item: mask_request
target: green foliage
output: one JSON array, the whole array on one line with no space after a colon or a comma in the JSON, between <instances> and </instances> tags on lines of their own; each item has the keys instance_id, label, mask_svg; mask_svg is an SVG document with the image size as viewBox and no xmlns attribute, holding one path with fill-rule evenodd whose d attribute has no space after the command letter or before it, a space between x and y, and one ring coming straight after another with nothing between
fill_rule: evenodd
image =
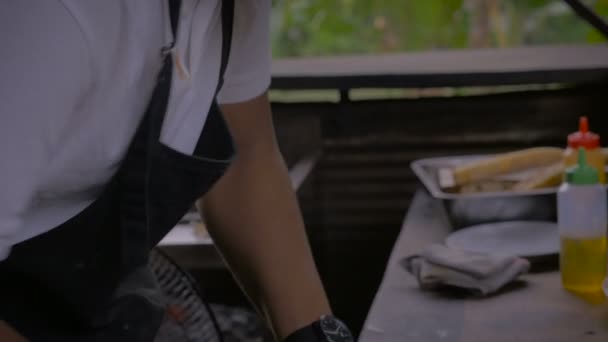
<instances>
[{"instance_id":1,"label":"green foliage","mask_svg":"<svg viewBox=\"0 0 608 342\"><path fill-rule=\"evenodd\" d=\"M599 14L605 18L607 18L608 16L608 0L598 0L595 5L595 11ZM596 30L592 30L588 32L587 37L587 41L593 43L598 43L603 42L607 39L603 36Z\"/></svg>"},{"instance_id":2,"label":"green foliage","mask_svg":"<svg viewBox=\"0 0 608 342\"><path fill-rule=\"evenodd\" d=\"M274 57L380 53L476 47L503 47L524 45L591 42L604 42L605 38L578 17L560 0L286 0L273 2L273 24L272 31ZM608 0L590 0L585 2L608 19Z\"/></svg>"}]
</instances>

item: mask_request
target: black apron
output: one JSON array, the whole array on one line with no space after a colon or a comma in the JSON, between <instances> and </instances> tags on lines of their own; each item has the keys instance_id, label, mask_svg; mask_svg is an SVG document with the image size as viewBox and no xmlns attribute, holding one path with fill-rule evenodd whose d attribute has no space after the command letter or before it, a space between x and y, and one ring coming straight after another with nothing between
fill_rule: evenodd
<instances>
[{"instance_id":1,"label":"black apron","mask_svg":"<svg viewBox=\"0 0 608 342\"><path fill-rule=\"evenodd\" d=\"M212 103L205 125L192 156L173 150L159 141L161 129L168 102L173 64L171 54L164 48L164 61L150 102L121 166L98 198L82 212L48 232L13 246L11 254L0 265L0 317L31 341L152 341L164 317L165 309L163 297L147 264L149 252L171 229L191 207L223 174L234 155L233 142L216 102ZM234 4L232 0L222 0L222 57L218 91L221 86L230 50ZM175 36L180 1L170 1L172 28Z\"/></svg>"}]
</instances>

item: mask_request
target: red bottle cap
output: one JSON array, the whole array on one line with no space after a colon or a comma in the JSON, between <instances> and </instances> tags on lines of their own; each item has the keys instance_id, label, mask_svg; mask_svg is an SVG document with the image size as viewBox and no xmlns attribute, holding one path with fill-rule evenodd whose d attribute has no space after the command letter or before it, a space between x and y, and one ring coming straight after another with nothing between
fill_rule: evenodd
<instances>
[{"instance_id":1,"label":"red bottle cap","mask_svg":"<svg viewBox=\"0 0 608 342\"><path fill-rule=\"evenodd\" d=\"M570 148L577 149L580 147L582 147L588 150L594 149L600 147L600 136L590 131L587 117L583 116L584 117L580 117L579 124L579 131L573 133L568 136L568 145Z\"/></svg>"}]
</instances>

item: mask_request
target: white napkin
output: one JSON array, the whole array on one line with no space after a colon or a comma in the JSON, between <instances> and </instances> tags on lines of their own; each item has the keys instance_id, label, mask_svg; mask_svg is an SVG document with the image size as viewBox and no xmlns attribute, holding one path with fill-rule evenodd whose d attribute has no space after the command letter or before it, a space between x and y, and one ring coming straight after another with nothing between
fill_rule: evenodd
<instances>
[{"instance_id":1,"label":"white napkin","mask_svg":"<svg viewBox=\"0 0 608 342\"><path fill-rule=\"evenodd\" d=\"M529 270L530 264L527 260L513 256L489 255L452 249L440 244L434 244L425 249L421 254L408 257L402 260L402 264L409 272L417 277L421 289L428 290L448 285L467 289L479 295L487 295L495 292Z\"/></svg>"}]
</instances>

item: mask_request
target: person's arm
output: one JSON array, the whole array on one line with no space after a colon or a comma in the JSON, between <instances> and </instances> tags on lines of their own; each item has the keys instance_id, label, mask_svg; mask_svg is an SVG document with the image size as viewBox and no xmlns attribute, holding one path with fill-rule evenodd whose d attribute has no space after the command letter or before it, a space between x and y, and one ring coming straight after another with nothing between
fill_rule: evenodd
<instances>
[{"instance_id":1,"label":"person's arm","mask_svg":"<svg viewBox=\"0 0 608 342\"><path fill-rule=\"evenodd\" d=\"M298 206L284 162L276 144L269 103L265 94L251 100L235 104L223 105L222 109L235 141L237 152L236 158L227 172L205 197L201 204L210 233L221 252L250 297L269 319L278 338L282 339L292 332L318 319L322 315L330 313L330 308L314 264Z\"/></svg>"},{"instance_id":2,"label":"person's arm","mask_svg":"<svg viewBox=\"0 0 608 342\"><path fill-rule=\"evenodd\" d=\"M24 338L7 324L3 321L0 321L0 341L7 342L25 342L28 341Z\"/></svg>"}]
</instances>

